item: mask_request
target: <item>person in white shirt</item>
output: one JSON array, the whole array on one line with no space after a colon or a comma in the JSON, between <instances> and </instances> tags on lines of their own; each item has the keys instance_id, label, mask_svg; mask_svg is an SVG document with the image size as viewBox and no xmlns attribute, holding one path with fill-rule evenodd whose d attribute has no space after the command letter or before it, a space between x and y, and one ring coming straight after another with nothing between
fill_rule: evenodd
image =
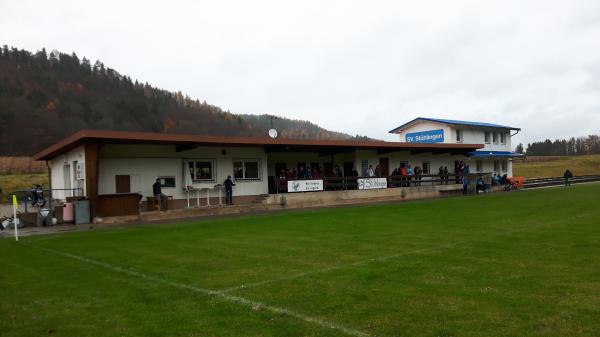
<instances>
[{"instance_id":1,"label":"person in white shirt","mask_svg":"<svg viewBox=\"0 0 600 337\"><path fill-rule=\"evenodd\" d=\"M369 165L368 169L367 170L367 176L369 177L373 177L375 176L375 172L372 165Z\"/></svg>"}]
</instances>

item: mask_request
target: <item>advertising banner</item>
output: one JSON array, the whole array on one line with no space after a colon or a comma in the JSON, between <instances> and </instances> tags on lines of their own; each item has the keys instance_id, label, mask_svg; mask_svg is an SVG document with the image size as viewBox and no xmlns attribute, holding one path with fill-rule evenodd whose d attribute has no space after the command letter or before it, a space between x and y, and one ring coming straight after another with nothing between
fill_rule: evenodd
<instances>
[{"instance_id":1,"label":"advertising banner","mask_svg":"<svg viewBox=\"0 0 600 337\"><path fill-rule=\"evenodd\" d=\"M357 179L358 184L358 188L361 190L372 189L380 189L387 188L387 179L385 178L361 178Z\"/></svg>"},{"instance_id":2,"label":"advertising banner","mask_svg":"<svg viewBox=\"0 0 600 337\"><path fill-rule=\"evenodd\" d=\"M288 182L288 192L300 192L319 191L323 191L323 180L292 180Z\"/></svg>"}]
</instances>

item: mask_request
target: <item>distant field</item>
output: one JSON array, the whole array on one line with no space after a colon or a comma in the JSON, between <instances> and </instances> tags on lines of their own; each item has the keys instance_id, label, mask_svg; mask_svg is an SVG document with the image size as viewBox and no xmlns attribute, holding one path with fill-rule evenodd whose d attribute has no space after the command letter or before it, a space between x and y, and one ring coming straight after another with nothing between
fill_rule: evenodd
<instances>
[{"instance_id":1,"label":"distant field","mask_svg":"<svg viewBox=\"0 0 600 337\"><path fill-rule=\"evenodd\" d=\"M20 174L43 173L47 173L46 163L42 161L36 161L30 157L20 157L0 156L0 174Z\"/></svg>"},{"instance_id":2,"label":"distant field","mask_svg":"<svg viewBox=\"0 0 600 337\"><path fill-rule=\"evenodd\" d=\"M545 157L539 156L529 157L522 161L515 161L513 164L513 174L516 176L522 176L526 178L545 177L561 177L567 168L572 171L574 175L581 175L600 174L600 155L587 155L585 156L569 156L559 157L555 156Z\"/></svg>"},{"instance_id":3,"label":"distant field","mask_svg":"<svg viewBox=\"0 0 600 337\"><path fill-rule=\"evenodd\" d=\"M0 202L8 202L12 199L10 192L22 190L30 190L33 184L39 184L47 188L49 187L49 181L47 173L38 173L36 174L0 174L0 189L2 190L0 194Z\"/></svg>"},{"instance_id":4,"label":"distant field","mask_svg":"<svg viewBox=\"0 0 600 337\"><path fill-rule=\"evenodd\" d=\"M600 206L600 183L575 186L434 200L298 211L264 215L22 238L19 244L8 238L0 239L0 330L3 336L324 336L577 336L600 336Z\"/></svg>"}]
</instances>

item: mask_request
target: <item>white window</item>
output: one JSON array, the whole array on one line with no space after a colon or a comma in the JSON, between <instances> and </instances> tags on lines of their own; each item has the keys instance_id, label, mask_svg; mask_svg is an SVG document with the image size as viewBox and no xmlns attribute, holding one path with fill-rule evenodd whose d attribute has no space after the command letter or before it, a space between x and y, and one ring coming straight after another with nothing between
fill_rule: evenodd
<instances>
[{"instance_id":1,"label":"white window","mask_svg":"<svg viewBox=\"0 0 600 337\"><path fill-rule=\"evenodd\" d=\"M489 131L485 131L484 134L484 139L486 144L490 144L490 133Z\"/></svg>"},{"instance_id":2,"label":"white window","mask_svg":"<svg viewBox=\"0 0 600 337\"><path fill-rule=\"evenodd\" d=\"M368 160L361 160L361 176L365 177L366 175L367 177L368 164Z\"/></svg>"},{"instance_id":3,"label":"white window","mask_svg":"<svg viewBox=\"0 0 600 337\"><path fill-rule=\"evenodd\" d=\"M261 180L261 176L260 172L261 168L260 161L259 159L237 159L233 161L233 171L235 180Z\"/></svg>"},{"instance_id":4,"label":"white window","mask_svg":"<svg viewBox=\"0 0 600 337\"><path fill-rule=\"evenodd\" d=\"M491 135L493 135L493 143L496 144L498 143L498 133L495 132Z\"/></svg>"},{"instance_id":5,"label":"white window","mask_svg":"<svg viewBox=\"0 0 600 337\"><path fill-rule=\"evenodd\" d=\"M507 172L507 160L504 160L501 162L502 166L502 172Z\"/></svg>"},{"instance_id":6,"label":"white window","mask_svg":"<svg viewBox=\"0 0 600 337\"><path fill-rule=\"evenodd\" d=\"M160 176L162 177L158 177L160 184L161 187L169 188L173 188L176 187L176 181L174 176Z\"/></svg>"},{"instance_id":7,"label":"white window","mask_svg":"<svg viewBox=\"0 0 600 337\"><path fill-rule=\"evenodd\" d=\"M500 164L498 160L494 160L493 165L494 163L494 172L499 172L500 170Z\"/></svg>"},{"instance_id":8,"label":"white window","mask_svg":"<svg viewBox=\"0 0 600 337\"><path fill-rule=\"evenodd\" d=\"M463 142L463 130L457 129L456 132L456 141L459 142Z\"/></svg>"},{"instance_id":9,"label":"white window","mask_svg":"<svg viewBox=\"0 0 600 337\"><path fill-rule=\"evenodd\" d=\"M500 143L502 144L506 144L506 135L503 131L503 133L500 133Z\"/></svg>"},{"instance_id":10,"label":"white window","mask_svg":"<svg viewBox=\"0 0 600 337\"><path fill-rule=\"evenodd\" d=\"M483 161L481 160L477 160L476 163L476 171L478 172L482 172L483 170Z\"/></svg>"},{"instance_id":11,"label":"white window","mask_svg":"<svg viewBox=\"0 0 600 337\"><path fill-rule=\"evenodd\" d=\"M187 164L188 171L193 182L211 182L216 181L215 166L215 160L207 159L188 161Z\"/></svg>"},{"instance_id":12,"label":"white window","mask_svg":"<svg viewBox=\"0 0 600 337\"><path fill-rule=\"evenodd\" d=\"M429 173L430 175L430 162L428 161L424 161L422 164L422 174L428 175Z\"/></svg>"}]
</instances>

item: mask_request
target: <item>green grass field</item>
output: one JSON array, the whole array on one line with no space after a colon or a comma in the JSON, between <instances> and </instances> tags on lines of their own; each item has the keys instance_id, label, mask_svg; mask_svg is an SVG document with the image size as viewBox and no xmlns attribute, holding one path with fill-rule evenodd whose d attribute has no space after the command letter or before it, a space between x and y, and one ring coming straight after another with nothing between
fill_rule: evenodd
<instances>
[{"instance_id":1,"label":"green grass field","mask_svg":"<svg viewBox=\"0 0 600 337\"><path fill-rule=\"evenodd\" d=\"M589 175L600 174L600 155L585 155L583 156L542 157L528 157L523 161L515 161L513 164L513 170L514 176L522 176L526 178L549 177L562 177L565 170L568 169L572 171L574 175Z\"/></svg>"},{"instance_id":2,"label":"green grass field","mask_svg":"<svg viewBox=\"0 0 600 337\"><path fill-rule=\"evenodd\" d=\"M264 215L43 236L25 237L18 244L8 238L0 240L0 330L4 336L427 336L600 336L600 184L582 185L470 197L298 211Z\"/></svg>"}]
</instances>

